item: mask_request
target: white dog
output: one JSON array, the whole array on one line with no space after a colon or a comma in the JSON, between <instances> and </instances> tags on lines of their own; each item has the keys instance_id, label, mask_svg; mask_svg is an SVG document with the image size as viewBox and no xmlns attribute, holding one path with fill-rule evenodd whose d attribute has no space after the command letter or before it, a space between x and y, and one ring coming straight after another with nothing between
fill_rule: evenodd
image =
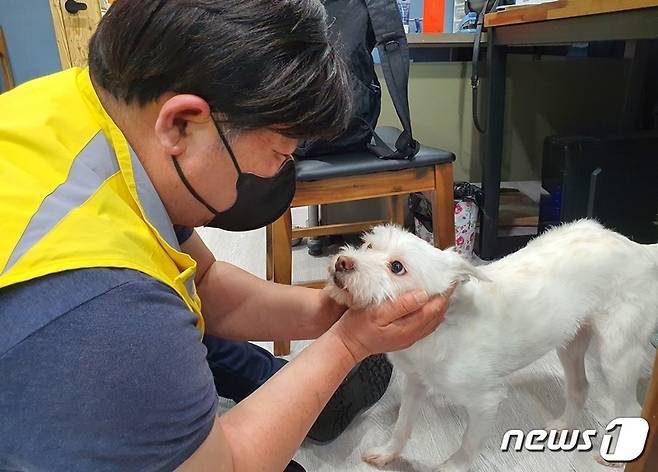
<instances>
[{"instance_id":1,"label":"white dog","mask_svg":"<svg viewBox=\"0 0 658 472\"><path fill-rule=\"evenodd\" d=\"M469 420L460 449L439 467L440 471L467 471L478 454L483 439L494 422L498 405L506 395L503 377L531 363L556 347L566 376L566 407L563 415L552 424L552 429L568 429L584 405L588 387L583 358L590 342L596 347L615 407L615 416L636 416L640 410L635 397L636 382L641 372L648 342L658 323L658 245L640 245L592 221L582 220L555 228L533 240L523 249L489 265L476 268L452 250L441 251L413 235L393 226L380 226L364 236L364 244L358 249L347 247L332 262L328 289L337 300L349 306L365 306L380 303L412 289L423 288L430 294L444 293L455 281L460 283L453 295L444 321L434 333L407 349L388 355L393 365L406 374L400 411L391 439L384 445L365 452L364 460L380 467L399 457L408 439L421 402L427 392L440 392L467 409Z\"/></svg>"}]
</instances>

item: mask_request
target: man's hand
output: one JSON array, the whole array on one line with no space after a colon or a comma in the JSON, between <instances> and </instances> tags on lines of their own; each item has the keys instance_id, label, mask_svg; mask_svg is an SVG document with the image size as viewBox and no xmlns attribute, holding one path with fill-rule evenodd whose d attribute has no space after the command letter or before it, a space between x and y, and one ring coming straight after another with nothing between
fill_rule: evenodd
<instances>
[{"instance_id":1,"label":"man's hand","mask_svg":"<svg viewBox=\"0 0 658 472\"><path fill-rule=\"evenodd\" d=\"M329 295L329 291L320 289L315 291L314 295L317 299L317 306L316 310L317 314L315 317L320 328L320 332L316 337L325 332L341 318L346 311L347 307L339 303Z\"/></svg>"},{"instance_id":2,"label":"man's hand","mask_svg":"<svg viewBox=\"0 0 658 472\"><path fill-rule=\"evenodd\" d=\"M395 351L407 348L434 331L442 321L449 305L449 299L455 289L454 285L445 294L436 296L429 299L427 293L423 291L416 291L405 294L398 298L375 307L364 309L349 309L329 331L340 338L357 362L372 354Z\"/></svg>"},{"instance_id":3,"label":"man's hand","mask_svg":"<svg viewBox=\"0 0 658 472\"><path fill-rule=\"evenodd\" d=\"M240 340L269 341L273 339L315 339L327 331L340 317L345 311L346 307L340 305L323 290L277 284L263 280L230 264L216 261L212 253L197 234L193 233L181 246L182 250L191 255L197 262L196 286L203 303L203 313L206 323L206 332L227 339Z\"/></svg>"}]
</instances>

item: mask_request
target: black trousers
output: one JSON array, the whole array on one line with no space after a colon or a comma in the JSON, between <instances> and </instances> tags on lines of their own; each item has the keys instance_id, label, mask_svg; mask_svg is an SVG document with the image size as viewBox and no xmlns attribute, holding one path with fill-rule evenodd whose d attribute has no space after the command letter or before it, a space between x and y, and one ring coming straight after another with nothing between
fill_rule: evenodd
<instances>
[{"instance_id":1,"label":"black trousers","mask_svg":"<svg viewBox=\"0 0 658 472\"><path fill-rule=\"evenodd\" d=\"M267 351L251 343L229 341L211 336L205 336L203 341L207 349L207 359L214 378L217 391L219 396L239 402L254 391L264 383L281 368L286 364L285 360L277 358ZM306 472L304 468L295 461L291 461L283 472Z\"/></svg>"},{"instance_id":2,"label":"black trousers","mask_svg":"<svg viewBox=\"0 0 658 472\"><path fill-rule=\"evenodd\" d=\"M294 461L291 461L284 471L285 472L306 472L306 471L301 465Z\"/></svg>"}]
</instances>

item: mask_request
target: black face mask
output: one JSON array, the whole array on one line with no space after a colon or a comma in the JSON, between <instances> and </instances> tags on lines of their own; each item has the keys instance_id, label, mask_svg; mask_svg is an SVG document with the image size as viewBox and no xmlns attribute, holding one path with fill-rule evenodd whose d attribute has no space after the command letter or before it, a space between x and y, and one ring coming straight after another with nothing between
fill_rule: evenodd
<instances>
[{"instance_id":1,"label":"black face mask","mask_svg":"<svg viewBox=\"0 0 658 472\"><path fill-rule=\"evenodd\" d=\"M236 183L237 197L235 203L227 210L220 212L216 210L205 201L193 188L184 175L176 159L172 157L174 165L180 178L191 194L211 212L216 216L204 226L219 228L230 231L248 231L266 226L277 220L289 207L295 192L296 177L294 161L290 159L284 163L277 174L271 177L261 177L254 174L242 172L235 157L234 153L220 127L213 119L216 128L223 143L227 150L238 173L238 178Z\"/></svg>"}]
</instances>

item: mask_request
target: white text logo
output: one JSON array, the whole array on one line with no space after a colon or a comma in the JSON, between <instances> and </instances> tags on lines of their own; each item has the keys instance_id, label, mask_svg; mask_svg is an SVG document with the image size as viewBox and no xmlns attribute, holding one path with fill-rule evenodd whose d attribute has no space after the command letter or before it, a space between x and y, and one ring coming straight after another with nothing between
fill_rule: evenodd
<instances>
[{"instance_id":1,"label":"white text logo","mask_svg":"<svg viewBox=\"0 0 658 472\"><path fill-rule=\"evenodd\" d=\"M593 447L593 441L597 434L597 430L531 430L526 434L520 430L509 430L504 435L501 444L501 451L509 451L510 447L516 451L520 451L524 448L529 451L574 451L591 451ZM649 426L646 420L640 417L621 417L613 420L606 426L600 448L601 457L609 462L629 462L640 456L644 450L649 430ZM612 443L616 435L616 444ZM617 434L612 433L618 430Z\"/></svg>"}]
</instances>

